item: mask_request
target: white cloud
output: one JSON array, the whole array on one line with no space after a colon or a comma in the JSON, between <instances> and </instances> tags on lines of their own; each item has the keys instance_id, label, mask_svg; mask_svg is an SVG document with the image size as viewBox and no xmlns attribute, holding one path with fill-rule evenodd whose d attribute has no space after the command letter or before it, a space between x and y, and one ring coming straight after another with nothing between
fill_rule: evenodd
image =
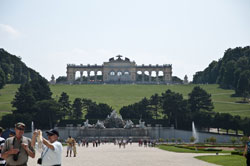
<instances>
[{"instance_id":1,"label":"white cloud","mask_svg":"<svg viewBox=\"0 0 250 166\"><path fill-rule=\"evenodd\" d=\"M19 31L12 27L12 26L4 24L0 24L0 31L2 31L2 33L5 33L9 36L13 38L17 38L21 35Z\"/></svg>"}]
</instances>

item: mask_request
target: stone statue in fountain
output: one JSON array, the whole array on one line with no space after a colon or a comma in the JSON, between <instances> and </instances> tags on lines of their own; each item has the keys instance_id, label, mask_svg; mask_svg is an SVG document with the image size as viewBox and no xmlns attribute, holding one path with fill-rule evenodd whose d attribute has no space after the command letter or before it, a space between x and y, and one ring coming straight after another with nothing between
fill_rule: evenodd
<instances>
[{"instance_id":1,"label":"stone statue in fountain","mask_svg":"<svg viewBox=\"0 0 250 166\"><path fill-rule=\"evenodd\" d=\"M141 128L145 128L145 122L142 122L140 118L139 122L139 126L137 127Z\"/></svg>"},{"instance_id":2,"label":"stone statue in fountain","mask_svg":"<svg viewBox=\"0 0 250 166\"><path fill-rule=\"evenodd\" d=\"M103 122L98 120L96 124L95 123L95 128L102 129L106 128L105 127Z\"/></svg>"},{"instance_id":3,"label":"stone statue in fountain","mask_svg":"<svg viewBox=\"0 0 250 166\"><path fill-rule=\"evenodd\" d=\"M117 114L115 110L113 110L111 114L107 116L107 118L103 121L98 120L96 124L94 125L89 124L88 118L84 123L84 128L93 128L93 127L98 129L113 128L119 128L130 129L134 127L143 128L145 128L145 122L142 122L140 118L139 123L139 125L134 125L134 123L130 120L128 120L125 122L120 115Z\"/></svg>"},{"instance_id":4,"label":"stone statue in fountain","mask_svg":"<svg viewBox=\"0 0 250 166\"><path fill-rule=\"evenodd\" d=\"M115 110L113 110L111 114L110 113L110 117L109 115L104 122L104 126L107 128L123 128L125 124L121 116L117 114Z\"/></svg>"},{"instance_id":5,"label":"stone statue in fountain","mask_svg":"<svg viewBox=\"0 0 250 166\"><path fill-rule=\"evenodd\" d=\"M89 125L89 120L87 119L84 123L84 128L90 128L94 126L90 124Z\"/></svg>"},{"instance_id":6,"label":"stone statue in fountain","mask_svg":"<svg viewBox=\"0 0 250 166\"><path fill-rule=\"evenodd\" d=\"M134 125L132 121L131 120L127 120L125 126L124 127L125 129L129 129L133 127Z\"/></svg>"}]
</instances>

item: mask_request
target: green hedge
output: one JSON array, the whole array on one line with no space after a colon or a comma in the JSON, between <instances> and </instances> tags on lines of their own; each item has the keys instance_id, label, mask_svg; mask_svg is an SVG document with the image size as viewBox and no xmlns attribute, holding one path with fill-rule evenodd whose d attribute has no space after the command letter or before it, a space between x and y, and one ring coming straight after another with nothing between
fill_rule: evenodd
<instances>
[{"instance_id":1,"label":"green hedge","mask_svg":"<svg viewBox=\"0 0 250 166\"><path fill-rule=\"evenodd\" d=\"M238 155L243 156L243 152L238 151L234 151L230 153L232 154L230 155Z\"/></svg>"},{"instance_id":2,"label":"green hedge","mask_svg":"<svg viewBox=\"0 0 250 166\"><path fill-rule=\"evenodd\" d=\"M221 149L216 149L210 148L206 148L204 149L200 149L198 150L208 151L212 151L219 152L223 150Z\"/></svg>"}]
</instances>

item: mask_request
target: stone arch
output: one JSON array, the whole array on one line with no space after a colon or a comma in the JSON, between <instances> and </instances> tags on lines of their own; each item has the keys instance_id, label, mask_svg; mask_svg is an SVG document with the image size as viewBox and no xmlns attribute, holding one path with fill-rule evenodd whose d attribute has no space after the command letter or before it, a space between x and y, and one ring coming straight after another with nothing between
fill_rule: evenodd
<instances>
[{"instance_id":1,"label":"stone arch","mask_svg":"<svg viewBox=\"0 0 250 166\"><path fill-rule=\"evenodd\" d=\"M110 76L115 76L116 74L117 73L113 70L112 69L109 73Z\"/></svg>"},{"instance_id":2,"label":"stone arch","mask_svg":"<svg viewBox=\"0 0 250 166\"><path fill-rule=\"evenodd\" d=\"M164 71L160 70L158 73L158 78L159 82L164 82Z\"/></svg>"},{"instance_id":3,"label":"stone arch","mask_svg":"<svg viewBox=\"0 0 250 166\"><path fill-rule=\"evenodd\" d=\"M149 80L150 75L150 71L149 70L145 70L147 71L144 71L144 80L145 82L149 82L150 78Z\"/></svg>"},{"instance_id":4,"label":"stone arch","mask_svg":"<svg viewBox=\"0 0 250 166\"><path fill-rule=\"evenodd\" d=\"M76 71L75 74L75 80L76 82L80 82L81 76L81 72L80 71Z\"/></svg>"},{"instance_id":5,"label":"stone arch","mask_svg":"<svg viewBox=\"0 0 250 166\"><path fill-rule=\"evenodd\" d=\"M96 71L96 80L97 82L101 82L103 79L103 72L99 70L100 71Z\"/></svg>"},{"instance_id":6,"label":"stone arch","mask_svg":"<svg viewBox=\"0 0 250 166\"><path fill-rule=\"evenodd\" d=\"M130 72L127 70L125 70L124 73L124 75L130 75Z\"/></svg>"},{"instance_id":7,"label":"stone arch","mask_svg":"<svg viewBox=\"0 0 250 166\"><path fill-rule=\"evenodd\" d=\"M120 69L118 72L117 70L117 76L120 77L124 74L123 73Z\"/></svg>"},{"instance_id":8,"label":"stone arch","mask_svg":"<svg viewBox=\"0 0 250 166\"><path fill-rule=\"evenodd\" d=\"M140 70L139 69L136 73L136 81L141 82L142 80L142 71Z\"/></svg>"}]
</instances>

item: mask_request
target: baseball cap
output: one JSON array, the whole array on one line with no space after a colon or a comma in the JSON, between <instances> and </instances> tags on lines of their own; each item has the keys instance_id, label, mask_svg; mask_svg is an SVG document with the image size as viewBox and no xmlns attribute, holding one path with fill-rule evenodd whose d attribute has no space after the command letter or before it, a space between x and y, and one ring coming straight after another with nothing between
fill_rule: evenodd
<instances>
[{"instance_id":1,"label":"baseball cap","mask_svg":"<svg viewBox=\"0 0 250 166\"><path fill-rule=\"evenodd\" d=\"M25 124L21 122L19 122L15 124L15 127L24 127L25 129Z\"/></svg>"},{"instance_id":2,"label":"baseball cap","mask_svg":"<svg viewBox=\"0 0 250 166\"><path fill-rule=\"evenodd\" d=\"M50 130L45 132L49 135L54 135L54 134L58 136L59 138L59 132L58 131L54 129L50 129Z\"/></svg>"}]
</instances>

